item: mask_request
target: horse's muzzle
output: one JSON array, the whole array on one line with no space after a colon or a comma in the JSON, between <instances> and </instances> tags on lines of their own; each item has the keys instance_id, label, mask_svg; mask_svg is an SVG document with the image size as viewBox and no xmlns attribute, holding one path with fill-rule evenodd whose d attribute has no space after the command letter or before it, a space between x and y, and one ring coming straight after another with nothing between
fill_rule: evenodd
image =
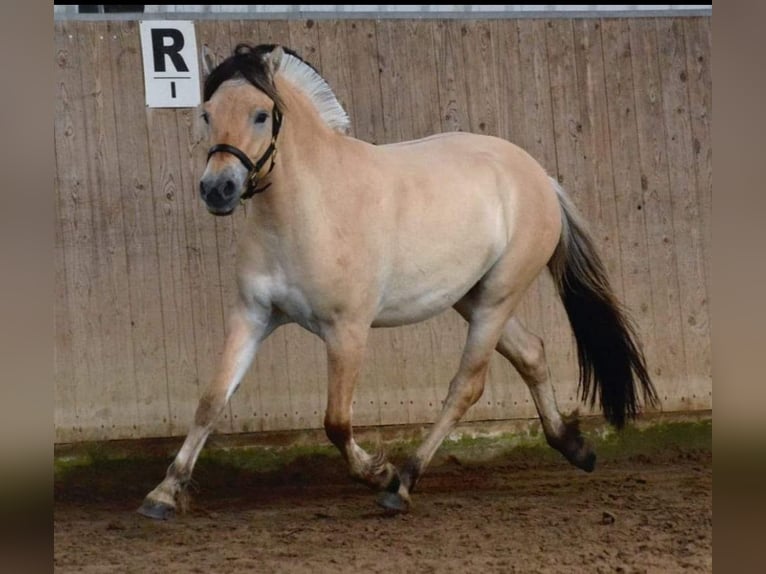
<instances>
[{"instance_id":1,"label":"horse's muzzle","mask_svg":"<svg viewBox=\"0 0 766 574\"><path fill-rule=\"evenodd\" d=\"M222 216L231 214L237 206L238 198L238 186L231 178L203 178L200 182L200 194L208 209L212 214Z\"/></svg>"}]
</instances>

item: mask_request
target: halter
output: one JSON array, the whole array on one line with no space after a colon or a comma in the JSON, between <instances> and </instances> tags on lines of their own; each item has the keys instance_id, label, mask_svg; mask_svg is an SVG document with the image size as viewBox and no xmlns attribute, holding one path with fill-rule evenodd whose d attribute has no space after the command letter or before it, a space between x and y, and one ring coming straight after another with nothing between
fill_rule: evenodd
<instances>
[{"instance_id":1,"label":"halter","mask_svg":"<svg viewBox=\"0 0 766 574\"><path fill-rule=\"evenodd\" d=\"M227 144L216 144L209 149L207 159L209 160L214 153L221 152L229 153L238 158L248 171L247 184L246 191L241 195L241 200L245 200L250 198L254 195L265 191L271 184L271 182L260 188L256 187L259 179L258 175L261 170L267 161L271 158L271 164L264 177L269 175L274 168L275 164L277 148L276 147L276 141L281 127L282 119L282 114L275 104L273 113L272 132L272 136L270 144L267 149L254 164L245 152L234 146Z\"/></svg>"}]
</instances>

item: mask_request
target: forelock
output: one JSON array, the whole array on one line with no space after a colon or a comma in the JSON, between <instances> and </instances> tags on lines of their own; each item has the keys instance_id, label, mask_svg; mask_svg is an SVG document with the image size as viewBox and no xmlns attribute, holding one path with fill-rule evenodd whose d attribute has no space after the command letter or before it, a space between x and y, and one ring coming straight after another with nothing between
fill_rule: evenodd
<instances>
[{"instance_id":1,"label":"forelock","mask_svg":"<svg viewBox=\"0 0 766 574\"><path fill-rule=\"evenodd\" d=\"M282 108L282 103L277 92L268 66L265 61L265 56L273 50L276 46L272 44L264 44L256 46L242 43L235 48L232 54L212 70L205 80L203 92L203 101L208 101L222 84L228 80L242 78L265 94L274 101L278 108Z\"/></svg>"}]
</instances>

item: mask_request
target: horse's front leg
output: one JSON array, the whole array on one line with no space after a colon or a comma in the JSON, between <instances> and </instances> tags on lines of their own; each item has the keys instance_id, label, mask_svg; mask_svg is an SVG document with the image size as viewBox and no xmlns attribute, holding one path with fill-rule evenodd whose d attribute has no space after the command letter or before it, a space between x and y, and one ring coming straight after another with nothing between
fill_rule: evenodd
<instances>
[{"instance_id":1,"label":"horse's front leg","mask_svg":"<svg viewBox=\"0 0 766 574\"><path fill-rule=\"evenodd\" d=\"M387 461L383 454L372 456L354 442L351 417L351 409L354 391L362 366L369 330L369 326L334 325L324 333L328 356L328 401L324 424L327 436L339 450L348 464L349 472L353 478L375 489L387 489L394 482L398 484L398 473L395 467Z\"/></svg>"},{"instance_id":2,"label":"horse's front leg","mask_svg":"<svg viewBox=\"0 0 766 574\"><path fill-rule=\"evenodd\" d=\"M215 377L209 384L199 401L192 426L180 450L167 471L165 479L153 490L148 494L138 512L151 518L166 519L175 512L177 497L189 482L196 461L205 442L221 413L238 386L251 363L259 345L278 324L270 312L264 309L253 309L240 306L230 316L228 333L220 364Z\"/></svg>"}]
</instances>

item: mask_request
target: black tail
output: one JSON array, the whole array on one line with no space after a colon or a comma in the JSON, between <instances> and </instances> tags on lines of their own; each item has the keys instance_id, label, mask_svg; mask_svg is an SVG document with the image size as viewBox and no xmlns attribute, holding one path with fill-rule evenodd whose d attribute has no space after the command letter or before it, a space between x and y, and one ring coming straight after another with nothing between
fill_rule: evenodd
<instances>
[{"instance_id":1,"label":"black tail","mask_svg":"<svg viewBox=\"0 0 766 574\"><path fill-rule=\"evenodd\" d=\"M593 406L598 395L605 418L617 428L622 428L628 418L635 418L638 412L636 381L643 394L644 401L656 406L659 402L657 394L648 374L644 358L632 323L611 289L605 269L584 223L559 185L554 181L562 210L562 232L559 244L548 265L552 273L575 336L579 362L581 399Z\"/></svg>"}]
</instances>

